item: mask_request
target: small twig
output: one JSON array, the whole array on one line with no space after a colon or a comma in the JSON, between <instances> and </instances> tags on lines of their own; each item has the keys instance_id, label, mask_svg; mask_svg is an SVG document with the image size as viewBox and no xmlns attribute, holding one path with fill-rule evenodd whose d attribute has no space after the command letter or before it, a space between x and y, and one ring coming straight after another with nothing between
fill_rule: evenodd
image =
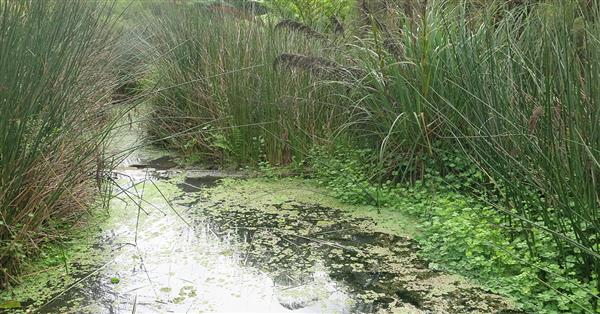
<instances>
[{"instance_id":1,"label":"small twig","mask_svg":"<svg viewBox=\"0 0 600 314\"><path fill-rule=\"evenodd\" d=\"M128 193L130 192L126 192L125 195L135 204L137 203L135 199ZM120 186L115 180L111 178L110 180L120 189L122 190L126 190ZM143 208L139 208L147 215L149 215L148 211L147 213ZM136 197L138 197L137 194ZM136 191L137 193L137 190Z\"/></svg>"},{"instance_id":2,"label":"small twig","mask_svg":"<svg viewBox=\"0 0 600 314\"><path fill-rule=\"evenodd\" d=\"M137 297L138 297L136 293L135 297L132 311L132 314L135 314L137 309Z\"/></svg>"},{"instance_id":3,"label":"small twig","mask_svg":"<svg viewBox=\"0 0 600 314\"><path fill-rule=\"evenodd\" d=\"M143 269L145 273L149 283L152 288L154 294L157 299L158 297L158 295L155 288L154 284L151 279L149 275L148 271L146 267L141 253L139 249L140 248L136 246L136 250L137 250L140 261L141 268Z\"/></svg>"},{"instance_id":4,"label":"small twig","mask_svg":"<svg viewBox=\"0 0 600 314\"><path fill-rule=\"evenodd\" d=\"M140 202L136 204L138 207L138 209L136 221L135 234L134 241L137 247L138 230L139 226L139 224L140 214L142 210L142 206L143 194L145 190L145 185L147 178L147 172L146 170L142 187L142 191L139 197Z\"/></svg>"}]
</instances>

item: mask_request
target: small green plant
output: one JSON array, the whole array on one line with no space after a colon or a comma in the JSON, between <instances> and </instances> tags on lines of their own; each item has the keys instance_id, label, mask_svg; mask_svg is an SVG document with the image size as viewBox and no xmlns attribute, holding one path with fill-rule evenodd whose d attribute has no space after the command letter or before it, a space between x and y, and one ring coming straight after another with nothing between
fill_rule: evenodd
<instances>
[{"instance_id":1,"label":"small green plant","mask_svg":"<svg viewBox=\"0 0 600 314\"><path fill-rule=\"evenodd\" d=\"M276 178L277 176L276 169L267 161L261 161L258 163L258 167L261 173L261 175L267 178Z\"/></svg>"},{"instance_id":2,"label":"small green plant","mask_svg":"<svg viewBox=\"0 0 600 314\"><path fill-rule=\"evenodd\" d=\"M328 153L322 150L313 152L311 162L315 169L313 173L316 182L329 188L339 200L353 204L380 204L411 215L419 220L419 241L422 247L422 252L431 262L430 267L455 271L475 279L497 292L510 296L526 311L538 313L586 313L591 311L591 301L596 294L596 279L588 282L581 281L576 277L577 268L575 264L565 267L557 262L560 251L550 236L540 231L535 231L539 251L544 252L542 256L532 256L523 234L517 231L520 225L510 219L484 199L491 197L488 193L468 193L477 182L481 182L481 174L475 166L454 153L442 158L443 164L437 168L447 169L445 177L438 172L429 173L414 184L397 184L387 181L381 184L373 179L378 177L376 169L368 169L363 166L374 159L373 150L355 150L345 147Z\"/></svg>"}]
</instances>

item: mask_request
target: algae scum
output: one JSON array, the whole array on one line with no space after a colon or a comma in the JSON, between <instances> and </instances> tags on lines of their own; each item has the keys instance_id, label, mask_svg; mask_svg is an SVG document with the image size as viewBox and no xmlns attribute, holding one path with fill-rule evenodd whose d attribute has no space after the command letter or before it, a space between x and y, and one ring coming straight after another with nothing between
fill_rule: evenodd
<instances>
[{"instance_id":1,"label":"algae scum","mask_svg":"<svg viewBox=\"0 0 600 314\"><path fill-rule=\"evenodd\" d=\"M301 189L299 181L268 181L257 179L231 179L235 174L198 170L177 170L171 158L163 156L148 162L132 161L115 172L119 187L111 201L108 214L102 214L81 240L88 244L75 245L66 267L55 267L27 277L23 285L3 294L0 300L20 301L24 310L32 309L42 313L129 313L268 312L323 312L327 313L384 312L415 313L488 313L509 311L510 305L502 298L489 293L459 277L429 269L427 262L418 257L418 246L415 241L397 234L382 232L375 219L355 214L322 201L314 191L293 192L294 187ZM279 185L289 187L279 190L272 188Z\"/></svg>"}]
</instances>

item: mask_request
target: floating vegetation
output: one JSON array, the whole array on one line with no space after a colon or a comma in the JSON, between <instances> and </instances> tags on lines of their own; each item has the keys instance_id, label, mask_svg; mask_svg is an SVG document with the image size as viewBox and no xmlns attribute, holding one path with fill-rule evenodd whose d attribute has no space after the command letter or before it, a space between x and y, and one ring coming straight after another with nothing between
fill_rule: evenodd
<instances>
[{"instance_id":1,"label":"floating vegetation","mask_svg":"<svg viewBox=\"0 0 600 314\"><path fill-rule=\"evenodd\" d=\"M196 225L207 219L216 234L223 240L239 239L243 251L240 257L246 265L258 268L272 275L277 286L281 290L309 287L314 283L317 273L322 272L339 284L338 288L352 296L352 312L373 312L398 309L439 313L490 313L512 309L512 305L504 299L470 283L457 276L451 275L429 268L428 262L418 256L419 246L415 241L405 236L377 231L377 223L371 218L358 216L348 211L294 200L294 192L279 191L256 193L260 189L255 181L248 183L236 181L227 183L225 189L215 188L206 194L210 201L199 202L195 205ZM319 294L309 294L300 302L286 303L286 307L293 309L301 308L319 300ZM255 193L249 193L244 187L252 186Z\"/></svg>"}]
</instances>

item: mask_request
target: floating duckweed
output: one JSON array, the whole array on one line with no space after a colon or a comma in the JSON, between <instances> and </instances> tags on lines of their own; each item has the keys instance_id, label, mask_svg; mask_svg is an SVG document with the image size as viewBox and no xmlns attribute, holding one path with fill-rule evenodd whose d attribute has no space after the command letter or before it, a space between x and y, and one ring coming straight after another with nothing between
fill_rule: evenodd
<instances>
[{"instance_id":1,"label":"floating duckweed","mask_svg":"<svg viewBox=\"0 0 600 314\"><path fill-rule=\"evenodd\" d=\"M266 181L253 179L242 181L225 180L225 184L207 190L204 201L196 205L197 214L207 218L218 234L237 234L244 242L243 246L247 251L245 263L271 275L285 288L278 296L285 307L295 309L315 301L306 295L307 284L316 280L314 276L318 265L323 264L329 277L340 284L340 288L352 293L356 311L394 311L395 306L405 310L404 304L409 304L420 311L431 312L471 312L488 313L490 308L510 308L507 302L478 288L477 293L448 295L438 292L455 290L436 287L448 283L429 279L423 280L417 278L433 278L444 275L428 268L428 263L418 256L418 246L415 241L405 236L410 229L402 230L389 228L390 216L394 221L393 225L415 225L410 223L398 224L398 219L404 218L392 214L377 216L370 213L374 209L343 206L323 196L304 192L311 189L296 188L306 184L297 180ZM268 191L281 190L281 185L290 187L276 197ZM419 303L414 297L404 300L409 295L419 295ZM305 287L294 291L293 287ZM485 294L486 298L476 296Z\"/></svg>"},{"instance_id":2,"label":"floating duckweed","mask_svg":"<svg viewBox=\"0 0 600 314\"><path fill-rule=\"evenodd\" d=\"M181 296L178 296L172 299L172 303L176 304L180 304L184 302L186 298L186 297L179 295Z\"/></svg>"},{"instance_id":3,"label":"floating duckweed","mask_svg":"<svg viewBox=\"0 0 600 314\"><path fill-rule=\"evenodd\" d=\"M22 306L20 302L16 300L10 300L0 303L0 309L14 309L21 308Z\"/></svg>"},{"instance_id":4,"label":"floating duckweed","mask_svg":"<svg viewBox=\"0 0 600 314\"><path fill-rule=\"evenodd\" d=\"M398 304L409 304L423 312L476 312L487 313L491 309L501 309L509 307L502 300L475 287L443 278L444 274L430 269L427 262L420 258L415 241L382 227L377 218L358 214L359 208L339 206L323 197L290 189L275 197L271 193L279 183L270 182L263 185L260 180L236 181L228 180L228 184L206 190L200 203L200 193L195 194L194 198L181 198L178 203L194 204L186 217L192 225L210 226L210 232L229 245L219 247L215 253L267 275L272 279L280 304L290 309L305 307L331 297L333 293L342 292L352 297L350 308L357 312L367 309L377 312L393 311ZM94 271L98 266L97 257L93 262L85 263L73 276L51 276L37 287L42 287L43 294L35 297L45 301L55 294L56 288L43 290L47 282L61 281L58 287L68 287L76 282L75 278L84 276ZM199 298L195 286L182 286L178 294L168 302L179 305L189 299ZM124 210L107 219L113 227L132 215L137 211ZM229 283L220 276L205 278L206 285L227 287ZM168 187L170 183L157 183L165 188L168 199L182 194ZM79 299L70 304L79 310L83 303ZM297 185L297 181L282 181L281 185ZM232 297L242 297L235 289L230 289ZM160 292L171 293L171 287L162 287ZM16 300L27 300L27 294L21 294ZM115 285L121 281L115 277L109 281ZM180 246L168 252L181 251ZM175 277L175 272L168 272L169 277ZM323 283L335 285L332 289ZM192 300L197 304L204 303L199 300ZM106 284L105 277L98 278ZM127 208L116 200L121 208ZM111 288L117 290L125 285ZM36 301L38 306L44 301ZM149 194L156 193L148 189ZM371 208L362 208L368 212Z\"/></svg>"}]
</instances>

